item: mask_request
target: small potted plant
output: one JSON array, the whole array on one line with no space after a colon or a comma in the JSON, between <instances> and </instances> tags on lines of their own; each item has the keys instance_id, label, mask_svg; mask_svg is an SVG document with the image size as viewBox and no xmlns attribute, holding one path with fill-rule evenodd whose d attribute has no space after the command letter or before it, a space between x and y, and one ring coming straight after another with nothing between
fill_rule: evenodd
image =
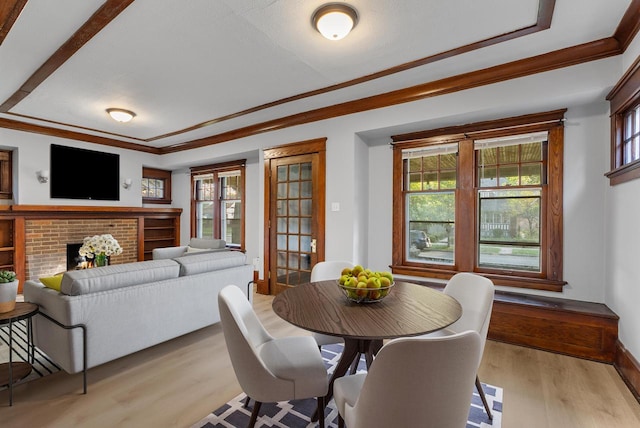
<instances>
[{"instance_id":1,"label":"small potted plant","mask_svg":"<svg viewBox=\"0 0 640 428\"><path fill-rule=\"evenodd\" d=\"M15 272L11 271L1 270L0 273L0 313L9 312L14 310L16 301L18 286L18 282Z\"/></svg>"}]
</instances>

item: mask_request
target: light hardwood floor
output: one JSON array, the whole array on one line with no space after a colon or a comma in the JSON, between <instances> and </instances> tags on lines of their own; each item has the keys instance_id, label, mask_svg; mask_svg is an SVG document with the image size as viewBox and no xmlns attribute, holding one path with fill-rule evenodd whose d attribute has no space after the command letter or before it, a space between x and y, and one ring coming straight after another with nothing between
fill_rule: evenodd
<instances>
[{"instance_id":1,"label":"light hardwood floor","mask_svg":"<svg viewBox=\"0 0 640 428\"><path fill-rule=\"evenodd\" d=\"M215 325L90 370L88 376L89 388L87 396L82 394L82 377L61 372L17 386L14 391L14 406L9 408L7 390L0 392L0 427L189 427L241 391L231 367L220 326ZM500 343L488 341L479 375L482 381L504 388L503 428L568 428L607 427L627 428L640 427L640 406L612 366ZM276 337L297 334L307 334L277 317L271 309L271 296L256 295L254 306L267 329Z\"/></svg>"}]
</instances>

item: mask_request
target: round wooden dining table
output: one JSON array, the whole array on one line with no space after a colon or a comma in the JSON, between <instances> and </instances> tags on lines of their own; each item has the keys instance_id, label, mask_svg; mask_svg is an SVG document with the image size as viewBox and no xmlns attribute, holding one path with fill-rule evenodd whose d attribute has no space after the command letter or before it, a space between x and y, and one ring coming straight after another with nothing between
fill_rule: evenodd
<instances>
[{"instance_id":1,"label":"round wooden dining table","mask_svg":"<svg viewBox=\"0 0 640 428\"><path fill-rule=\"evenodd\" d=\"M345 343L342 355L331 377L326 402L332 397L334 380L344 375L355 360L360 354L364 354L369 368L376 353L382 346L384 339L421 335L444 328L458 320L462 313L462 308L458 301L451 297L428 287L406 282L396 281L389 294L379 302L371 303L357 303L349 301L334 279L304 284L283 291L274 298L272 305L274 312L285 320L296 326L313 332L342 337Z\"/></svg>"}]
</instances>

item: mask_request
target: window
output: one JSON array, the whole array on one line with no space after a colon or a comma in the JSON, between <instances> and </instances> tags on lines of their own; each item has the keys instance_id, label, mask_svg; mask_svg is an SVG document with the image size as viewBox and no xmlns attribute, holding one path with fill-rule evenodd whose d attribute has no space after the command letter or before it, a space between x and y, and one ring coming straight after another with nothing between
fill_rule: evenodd
<instances>
[{"instance_id":1,"label":"window","mask_svg":"<svg viewBox=\"0 0 640 428\"><path fill-rule=\"evenodd\" d=\"M392 267L395 273L446 279L457 272L470 271L488 276L497 284L557 291L562 290L562 153L563 141L562 118L565 110L468 125L461 127L394 137L394 177L400 178L394 181L394 239L402 240L402 246L394 246Z\"/></svg>"},{"instance_id":2,"label":"window","mask_svg":"<svg viewBox=\"0 0 640 428\"><path fill-rule=\"evenodd\" d=\"M610 179L610 184L613 185L640 178L640 57L613 89L607 97L610 102L611 118L611 171L605 175Z\"/></svg>"},{"instance_id":3,"label":"window","mask_svg":"<svg viewBox=\"0 0 640 428\"><path fill-rule=\"evenodd\" d=\"M193 168L191 173L192 179L192 236L202 238L209 238L224 239L229 247L244 249L244 160L236 162Z\"/></svg>"},{"instance_id":4,"label":"window","mask_svg":"<svg viewBox=\"0 0 640 428\"><path fill-rule=\"evenodd\" d=\"M12 199L12 152L7 150L0 150L0 199Z\"/></svg>"},{"instance_id":5,"label":"window","mask_svg":"<svg viewBox=\"0 0 640 428\"><path fill-rule=\"evenodd\" d=\"M171 171L149 168L143 168L142 189L142 197L144 203L162 203L171 204Z\"/></svg>"}]
</instances>

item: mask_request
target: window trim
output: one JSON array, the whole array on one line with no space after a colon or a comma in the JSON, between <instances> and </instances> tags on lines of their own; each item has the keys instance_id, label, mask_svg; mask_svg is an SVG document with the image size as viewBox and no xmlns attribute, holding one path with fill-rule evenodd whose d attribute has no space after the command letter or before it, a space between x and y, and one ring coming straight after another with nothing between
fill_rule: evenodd
<instances>
[{"instance_id":1,"label":"window trim","mask_svg":"<svg viewBox=\"0 0 640 428\"><path fill-rule=\"evenodd\" d=\"M611 147L610 162L611 170L604 175L609 179L609 184L612 186L640 178L640 158L629 163L623 164L622 142L623 136L624 124L623 118L629 111L640 103L640 56L632 65L613 88L606 98L610 102L611 122Z\"/></svg>"},{"instance_id":2,"label":"window trim","mask_svg":"<svg viewBox=\"0 0 640 428\"><path fill-rule=\"evenodd\" d=\"M171 193L171 171L154 168L143 167L142 177L143 179L147 178L163 180L164 182L164 197L162 198L142 197L142 203L161 204L172 204Z\"/></svg>"},{"instance_id":3,"label":"window trim","mask_svg":"<svg viewBox=\"0 0 640 428\"><path fill-rule=\"evenodd\" d=\"M464 271L475 272L477 226L475 216L468 216L463 213L476 212L476 199L474 149L474 140L513 134L522 134L539 131L548 131L548 167L547 184L542 188L546 195L541 221L544 225L541 241L541 250L546 254L541 273L533 275L523 272L508 274L504 272L489 272L483 268L481 273L494 281L496 285L555 291L561 291L566 282L562 280L563 266L563 219L562 215L563 167L563 120L566 109L554 111L425 131L392 137L393 141L393 241L403 243L392 247L392 271L397 274L444 279L448 279L456 273ZM428 145L441 144L448 142L459 142L458 171L471 171L458 177L456 192L456 232L457 240L455 266L425 266L421 263L406 262L404 226L406 222L402 186L403 181L402 150ZM472 237L471 241L463 237Z\"/></svg>"},{"instance_id":4,"label":"window trim","mask_svg":"<svg viewBox=\"0 0 640 428\"><path fill-rule=\"evenodd\" d=\"M246 159L227 162L196 167L191 168L191 173L190 177L191 185L191 207L190 224L191 236L195 237L197 232L196 206L194 178L196 176L212 173L216 180L216 194L213 200L214 206L213 210L214 220L213 238L220 239L221 231L221 226L220 205L223 200L220 193L218 173L236 170L240 170L240 181L239 186L241 190L240 200L241 208L241 240L240 247L232 246L231 248L238 249L241 251L245 251L245 204L245 185Z\"/></svg>"},{"instance_id":5,"label":"window trim","mask_svg":"<svg viewBox=\"0 0 640 428\"><path fill-rule=\"evenodd\" d=\"M12 165L12 161L13 159L11 150L0 150L0 200L9 200L13 199L12 188L13 188Z\"/></svg>"}]
</instances>

